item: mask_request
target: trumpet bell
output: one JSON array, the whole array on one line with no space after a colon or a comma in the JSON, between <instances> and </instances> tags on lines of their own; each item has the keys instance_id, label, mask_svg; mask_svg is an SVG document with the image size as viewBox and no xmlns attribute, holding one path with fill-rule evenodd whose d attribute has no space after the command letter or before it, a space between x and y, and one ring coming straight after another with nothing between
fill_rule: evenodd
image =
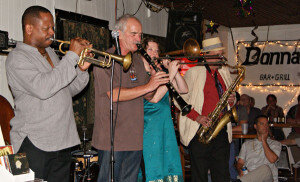
<instances>
[{"instance_id":1,"label":"trumpet bell","mask_svg":"<svg viewBox=\"0 0 300 182\"><path fill-rule=\"evenodd\" d=\"M123 58L122 63L124 72L125 71L126 71L130 68L132 61L132 55L133 54L129 53Z\"/></svg>"}]
</instances>

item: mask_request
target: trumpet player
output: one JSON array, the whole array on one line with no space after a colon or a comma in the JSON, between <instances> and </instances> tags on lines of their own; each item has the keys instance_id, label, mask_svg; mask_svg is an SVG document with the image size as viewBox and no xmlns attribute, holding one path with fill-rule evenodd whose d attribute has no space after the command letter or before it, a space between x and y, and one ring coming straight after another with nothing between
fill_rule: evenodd
<instances>
[{"instance_id":1,"label":"trumpet player","mask_svg":"<svg viewBox=\"0 0 300 182\"><path fill-rule=\"evenodd\" d=\"M60 60L53 50L49 47L52 42L51 38L54 36L54 24L52 15L48 9L40 6L31 6L24 11L22 18L23 38L23 42L18 42L16 47L8 56L6 62L6 66L8 82L14 97L15 109L15 115L10 123L12 127L10 134L13 147L15 152L21 152L26 153L30 168L35 172L35 177L51 182L69 182L71 158L71 147L80 144L80 142L75 123L72 105L72 97L80 92L87 84L89 80L89 76L87 70L91 63L86 63L82 66L76 67L77 61L82 50L88 47L88 41L80 38L71 40L70 51Z\"/></svg>"},{"instance_id":2,"label":"trumpet player","mask_svg":"<svg viewBox=\"0 0 300 182\"><path fill-rule=\"evenodd\" d=\"M183 144L189 148L191 159L191 173L193 182L204 182L208 181L208 171L210 170L211 177L213 182L229 182L230 178L229 171L229 142L231 142L227 135L227 131L230 138L231 125L229 124L226 131L226 127L222 129L215 139L214 139L208 144L199 143L198 136L196 133L200 125L207 127L210 127L212 121L207 115L212 112L216 106L223 92L228 88L232 81L231 80L229 71L224 67L220 68L212 65L207 67L197 66L191 68L186 72L185 77L189 90L188 94L182 95L182 96L193 108L191 112L185 116L180 116L179 126L181 141ZM202 41L203 49L202 51L207 55L222 55L224 48L219 38L217 37L204 40ZM228 103L233 105L234 99L234 95L231 95L228 100ZM219 60L207 59L207 62L213 62Z\"/></svg>"}]
</instances>

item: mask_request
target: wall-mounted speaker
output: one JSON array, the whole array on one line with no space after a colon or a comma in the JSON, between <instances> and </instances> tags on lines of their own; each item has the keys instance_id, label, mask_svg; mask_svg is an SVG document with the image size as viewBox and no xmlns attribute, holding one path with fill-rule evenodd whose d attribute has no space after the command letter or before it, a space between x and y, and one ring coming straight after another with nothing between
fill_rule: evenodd
<instances>
[{"instance_id":1,"label":"wall-mounted speaker","mask_svg":"<svg viewBox=\"0 0 300 182\"><path fill-rule=\"evenodd\" d=\"M202 37L202 16L200 12L193 12L175 11L170 10L169 12L168 27L166 42L167 48L166 46L167 51L179 50L183 48L183 44L187 39L192 38L198 41L199 45L201 45Z\"/></svg>"}]
</instances>

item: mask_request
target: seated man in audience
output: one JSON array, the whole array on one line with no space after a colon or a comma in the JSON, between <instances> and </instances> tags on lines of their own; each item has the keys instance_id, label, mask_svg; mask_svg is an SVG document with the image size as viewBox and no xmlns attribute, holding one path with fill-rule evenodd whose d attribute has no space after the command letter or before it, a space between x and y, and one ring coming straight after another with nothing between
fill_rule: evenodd
<instances>
[{"instance_id":1,"label":"seated man in audience","mask_svg":"<svg viewBox=\"0 0 300 182\"><path fill-rule=\"evenodd\" d=\"M280 143L281 143L285 145L286 145L290 146L291 150L294 160L295 164L293 166L294 168L298 168L300 167L299 152L300 148L299 150L300 144L300 137L295 137L297 138L289 139L290 138L280 141ZM293 148L296 149L298 149L298 151L292 150Z\"/></svg>"},{"instance_id":2,"label":"seated man in audience","mask_svg":"<svg viewBox=\"0 0 300 182\"><path fill-rule=\"evenodd\" d=\"M275 95L271 94L269 94L266 99L267 105L261 109L262 113L263 114L267 116L270 122L276 122L278 118L283 118L284 116L283 109L279 106L277 104L277 98ZM281 140L285 139L284 132L283 134L282 128L271 128L272 134L276 140Z\"/></svg>"},{"instance_id":3,"label":"seated man in audience","mask_svg":"<svg viewBox=\"0 0 300 182\"><path fill-rule=\"evenodd\" d=\"M296 124L300 124L300 95L298 95L297 101L298 99L298 104L297 104L290 108L290 109L287 114L286 119L287 119L287 123ZM292 131L287 138L289 142L289 140L294 140L298 138L300 138L300 128L298 127L294 127L293 126ZM300 151L299 144L297 148L297 146L291 146L290 148L294 159L296 163L300 161ZM284 142L281 143L285 144Z\"/></svg>"},{"instance_id":4,"label":"seated man in audience","mask_svg":"<svg viewBox=\"0 0 300 182\"><path fill-rule=\"evenodd\" d=\"M280 141L280 143L285 144L283 145L295 146L300 147L300 138L298 137L299 138L289 139L288 139Z\"/></svg>"},{"instance_id":5,"label":"seated man in audience","mask_svg":"<svg viewBox=\"0 0 300 182\"><path fill-rule=\"evenodd\" d=\"M266 99L267 105L261 109L262 113L263 114L270 118L269 119L270 121L274 121L274 118L280 117L284 117L283 109L279 106L277 104L277 97L274 95L273 94L269 94Z\"/></svg>"},{"instance_id":6,"label":"seated man in audience","mask_svg":"<svg viewBox=\"0 0 300 182\"><path fill-rule=\"evenodd\" d=\"M242 105L246 108L248 116L248 119L249 129L254 129L254 121L257 116L261 115L261 113L260 109L251 106L251 98L250 96L246 94L242 94L240 98L240 105Z\"/></svg>"},{"instance_id":7,"label":"seated man in audience","mask_svg":"<svg viewBox=\"0 0 300 182\"><path fill-rule=\"evenodd\" d=\"M275 164L279 157L281 150L281 144L277 141L269 139L269 130L268 119L265 115L261 115L256 118L254 126L257 132L257 138L252 140L246 141L242 146L239 157L237 165L237 169L239 173L240 180L243 182L253 181L260 182L260 181L264 182L268 182L272 181L277 182L278 180L278 170ZM248 174L244 175L242 169L245 165L246 168L247 166Z\"/></svg>"},{"instance_id":8,"label":"seated man in audience","mask_svg":"<svg viewBox=\"0 0 300 182\"><path fill-rule=\"evenodd\" d=\"M250 97L250 107L254 108L255 104L255 99L252 97Z\"/></svg>"},{"instance_id":9,"label":"seated man in audience","mask_svg":"<svg viewBox=\"0 0 300 182\"><path fill-rule=\"evenodd\" d=\"M242 106L244 105L241 105L239 101L240 101L240 96L238 92L236 92L236 105L235 105L238 117L238 121L236 123L232 123L232 131L237 131L242 132L242 127L240 126L244 123L248 123L248 116L247 112L246 107Z\"/></svg>"}]
</instances>

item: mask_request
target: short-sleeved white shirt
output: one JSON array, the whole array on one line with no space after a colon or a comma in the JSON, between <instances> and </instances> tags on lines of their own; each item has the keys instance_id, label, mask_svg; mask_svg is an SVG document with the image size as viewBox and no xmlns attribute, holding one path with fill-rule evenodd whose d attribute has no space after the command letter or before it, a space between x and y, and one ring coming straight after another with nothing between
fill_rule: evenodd
<instances>
[{"instance_id":1,"label":"short-sleeved white shirt","mask_svg":"<svg viewBox=\"0 0 300 182\"><path fill-rule=\"evenodd\" d=\"M270 163L266 157L263 149L262 142L257 139L253 139L253 140L246 141L242 146L239 156L239 158L243 159L248 170L249 171L251 171L257 168L262 165L267 164L270 168L272 172L274 180L276 182L278 181L278 170L275 164L276 163ZM282 147L280 142L269 139L268 137L267 142L271 150L279 157L281 150Z\"/></svg>"}]
</instances>

